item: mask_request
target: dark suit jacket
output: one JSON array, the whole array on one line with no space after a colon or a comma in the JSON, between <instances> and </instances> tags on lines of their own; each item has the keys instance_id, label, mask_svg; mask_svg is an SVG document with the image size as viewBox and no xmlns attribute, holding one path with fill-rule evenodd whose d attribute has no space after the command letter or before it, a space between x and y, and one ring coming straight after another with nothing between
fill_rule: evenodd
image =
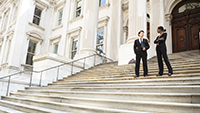
<instances>
[{"instance_id":1,"label":"dark suit jacket","mask_svg":"<svg viewBox=\"0 0 200 113\"><path fill-rule=\"evenodd\" d=\"M139 40L140 39L135 40L134 45L134 51L136 55L139 54L143 53L143 52L147 53L146 52L150 47L148 41L148 40L143 38L143 42L144 46L146 49L145 51L141 50L144 48L141 48L141 44Z\"/></svg>"},{"instance_id":2,"label":"dark suit jacket","mask_svg":"<svg viewBox=\"0 0 200 113\"><path fill-rule=\"evenodd\" d=\"M156 45L158 43L157 47L160 48L161 48L165 49L166 47L165 40L166 42L167 37L167 33L163 33L160 37L159 35L154 42ZM160 38L164 38L164 40L159 40L158 42L156 41Z\"/></svg>"}]
</instances>

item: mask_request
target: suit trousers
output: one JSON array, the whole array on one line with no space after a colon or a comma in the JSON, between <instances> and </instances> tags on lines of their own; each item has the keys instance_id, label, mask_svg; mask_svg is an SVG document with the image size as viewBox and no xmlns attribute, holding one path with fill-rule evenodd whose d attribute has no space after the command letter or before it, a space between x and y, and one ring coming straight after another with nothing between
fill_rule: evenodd
<instances>
[{"instance_id":1,"label":"suit trousers","mask_svg":"<svg viewBox=\"0 0 200 113\"><path fill-rule=\"evenodd\" d=\"M163 75L163 71L164 71L162 58L163 56L166 65L168 69L168 72L173 74L173 71L170 63L168 59L167 52L166 48L162 48L156 47L157 57L159 69L159 75Z\"/></svg>"},{"instance_id":2,"label":"suit trousers","mask_svg":"<svg viewBox=\"0 0 200 113\"><path fill-rule=\"evenodd\" d=\"M145 52L143 52L139 54L136 54L136 63L135 70L135 74L139 76L140 62L142 58L143 65L143 69L144 73L143 74L144 76L148 74L147 60L147 53Z\"/></svg>"}]
</instances>

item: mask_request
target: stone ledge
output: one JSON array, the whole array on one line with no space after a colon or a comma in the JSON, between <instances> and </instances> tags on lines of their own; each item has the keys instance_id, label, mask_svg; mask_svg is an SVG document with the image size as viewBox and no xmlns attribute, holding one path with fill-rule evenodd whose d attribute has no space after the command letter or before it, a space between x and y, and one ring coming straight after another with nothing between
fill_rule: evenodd
<instances>
[{"instance_id":1,"label":"stone ledge","mask_svg":"<svg viewBox=\"0 0 200 113\"><path fill-rule=\"evenodd\" d=\"M74 22L82 19L83 17L83 15L80 16L75 18L69 21L69 23L73 23Z\"/></svg>"},{"instance_id":2,"label":"stone ledge","mask_svg":"<svg viewBox=\"0 0 200 113\"><path fill-rule=\"evenodd\" d=\"M30 25L43 31L45 31L45 28L44 28L33 23L29 22L28 24Z\"/></svg>"},{"instance_id":3,"label":"stone ledge","mask_svg":"<svg viewBox=\"0 0 200 113\"><path fill-rule=\"evenodd\" d=\"M60 25L52 29L52 31L54 31L58 29L63 27L63 24Z\"/></svg>"}]
</instances>

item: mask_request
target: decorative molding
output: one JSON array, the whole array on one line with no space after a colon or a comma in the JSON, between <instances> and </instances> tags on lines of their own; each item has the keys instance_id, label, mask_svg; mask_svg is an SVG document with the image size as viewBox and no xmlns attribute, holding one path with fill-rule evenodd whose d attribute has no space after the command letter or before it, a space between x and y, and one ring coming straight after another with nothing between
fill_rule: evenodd
<instances>
[{"instance_id":1,"label":"decorative molding","mask_svg":"<svg viewBox=\"0 0 200 113\"><path fill-rule=\"evenodd\" d=\"M40 37L43 37L37 33L33 32L28 32L26 33L28 36L27 40L30 40L31 39L36 41L42 43L44 39ZM36 37L36 35L37 35L37 36Z\"/></svg>"},{"instance_id":2,"label":"decorative molding","mask_svg":"<svg viewBox=\"0 0 200 113\"><path fill-rule=\"evenodd\" d=\"M106 16L104 17L103 17L98 20L98 24L103 24L102 27L105 26L107 26L108 20L111 18L107 16Z\"/></svg>"},{"instance_id":3,"label":"decorative molding","mask_svg":"<svg viewBox=\"0 0 200 113\"><path fill-rule=\"evenodd\" d=\"M82 29L83 28L79 26L79 27L73 29L66 32L68 34L70 34L78 31L79 33Z\"/></svg>"},{"instance_id":4,"label":"decorative molding","mask_svg":"<svg viewBox=\"0 0 200 113\"><path fill-rule=\"evenodd\" d=\"M108 3L99 7L99 10L102 10L109 7L110 5L110 3Z\"/></svg>"},{"instance_id":5,"label":"decorative molding","mask_svg":"<svg viewBox=\"0 0 200 113\"><path fill-rule=\"evenodd\" d=\"M129 9L129 2L125 2L127 3L122 4L122 10L124 11Z\"/></svg>"},{"instance_id":6,"label":"decorative molding","mask_svg":"<svg viewBox=\"0 0 200 113\"><path fill-rule=\"evenodd\" d=\"M0 35L2 35L6 30L7 29L2 29L4 30L0 31Z\"/></svg>"},{"instance_id":7,"label":"decorative molding","mask_svg":"<svg viewBox=\"0 0 200 113\"><path fill-rule=\"evenodd\" d=\"M171 21L173 17L171 14L167 14L165 15L165 19L168 23L169 21L170 26L171 25Z\"/></svg>"},{"instance_id":8,"label":"decorative molding","mask_svg":"<svg viewBox=\"0 0 200 113\"><path fill-rule=\"evenodd\" d=\"M129 27L125 26L124 25L123 30L127 35L128 37L128 28Z\"/></svg>"},{"instance_id":9,"label":"decorative molding","mask_svg":"<svg viewBox=\"0 0 200 113\"><path fill-rule=\"evenodd\" d=\"M33 23L29 22L28 24L30 25L43 31L45 31L45 28L44 28Z\"/></svg>"},{"instance_id":10,"label":"decorative molding","mask_svg":"<svg viewBox=\"0 0 200 113\"><path fill-rule=\"evenodd\" d=\"M54 6L55 10L56 9L60 7L61 7L61 6L66 4L66 0L64 0Z\"/></svg>"},{"instance_id":11,"label":"decorative molding","mask_svg":"<svg viewBox=\"0 0 200 113\"><path fill-rule=\"evenodd\" d=\"M74 22L82 19L83 17L83 15L80 15L80 16L73 19L69 21L69 23L73 23Z\"/></svg>"},{"instance_id":12,"label":"decorative molding","mask_svg":"<svg viewBox=\"0 0 200 113\"><path fill-rule=\"evenodd\" d=\"M49 39L50 40L50 44L55 43L59 43L62 36L63 35L58 35L56 36L55 36Z\"/></svg>"},{"instance_id":13,"label":"decorative molding","mask_svg":"<svg viewBox=\"0 0 200 113\"><path fill-rule=\"evenodd\" d=\"M22 65L20 66L25 68L22 70L33 70L33 66L32 65L24 64L20 64Z\"/></svg>"},{"instance_id":14,"label":"decorative molding","mask_svg":"<svg viewBox=\"0 0 200 113\"><path fill-rule=\"evenodd\" d=\"M52 29L52 31L54 31L58 29L63 27L63 24L60 25Z\"/></svg>"},{"instance_id":15,"label":"decorative molding","mask_svg":"<svg viewBox=\"0 0 200 113\"><path fill-rule=\"evenodd\" d=\"M39 4L44 7L42 8L44 9L49 7L51 6L47 4L40 0L32 0L35 1L36 5Z\"/></svg>"},{"instance_id":16,"label":"decorative molding","mask_svg":"<svg viewBox=\"0 0 200 113\"><path fill-rule=\"evenodd\" d=\"M1 63L1 67L0 70L9 69L11 69L19 71L19 67L11 66L7 63L3 63L2 65Z\"/></svg>"}]
</instances>

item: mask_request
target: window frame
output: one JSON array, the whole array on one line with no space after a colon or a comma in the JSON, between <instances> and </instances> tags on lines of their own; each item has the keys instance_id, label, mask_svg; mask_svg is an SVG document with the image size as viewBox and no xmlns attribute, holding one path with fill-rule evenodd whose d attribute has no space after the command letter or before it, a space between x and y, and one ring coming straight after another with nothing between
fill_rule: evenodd
<instances>
[{"instance_id":1,"label":"window frame","mask_svg":"<svg viewBox=\"0 0 200 113\"><path fill-rule=\"evenodd\" d=\"M57 26L59 26L62 25L62 20L63 20L63 9L59 10L58 12L60 13L58 13ZM62 16L60 17L60 15L62 11ZM61 23L59 24L59 22ZM60 22L61 21L61 22Z\"/></svg>"},{"instance_id":2,"label":"window frame","mask_svg":"<svg viewBox=\"0 0 200 113\"><path fill-rule=\"evenodd\" d=\"M78 37L74 37L73 39L72 37L71 45L70 58L73 59L74 59L74 57L76 56L78 49L78 44L79 42ZM73 48L75 40L76 42L76 49L73 49L74 47ZM76 52L75 56L74 54L73 53ZM74 55L74 56L73 57L73 55Z\"/></svg>"},{"instance_id":3,"label":"window frame","mask_svg":"<svg viewBox=\"0 0 200 113\"><path fill-rule=\"evenodd\" d=\"M83 0L77 0L76 2L76 6L75 9L76 7L75 12L75 16L76 18L81 16L82 10L82 6ZM78 3L81 2L81 6L79 7L78 8ZM79 11L81 12L79 13L81 14L77 15Z\"/></svg>"},{"instance_id":4,"label":"window frame","mask_svg":"<svg viewBox=\"0 0 200 113\"><path fill-rule=\"evenodd\" d=\"M54 44L54 54L58 54L59 43L56 43ZM57 48L56 47L57 46ZM57 50L56 49L57 49Z\"/></svg>"},{"instance_id":5,"label":"window frame","mask_svg":"<svg viewBox=\"0 0 200 113\"><path fill-rule=\"evenodd\" d=\"M32 23L39 26L41 25L41 20L43 9L36 5L34 11ZM35 12L36 8L40 10L41 10L40 16L36 15ZM38 24L34 23L34 18L35 18L39 19L39 23Z\"/></svg>"},{"instance_id":6,"label":"window frame","mask_svg":"<svg viewBox=\"0 0 200 113\"><path fill-rule=\"evenodd\" d=\"M29 42L27 50L26 58L25 63L27 65L31 65L32 67L33 63L33 58L36 54L36 50L37 46L38 43L35 41L30 39ZM34 54L33 52L29 52L29 50L30 42L35 43ZM27 64L28 57L27 59L28 55L31 55L32 56L32 60L30 64L28 62Z\"/></svg>"},{"instance_id":7,"label":"window frame","mask_svg":"<svg viewBox=\"0 0 200 113\"><path fill-rule=\"evenodd\" d=\"M105 29L103 28L99 28L97 32L97 35L99 34L98 33L98 31L103 30L103 42L98 44L98 37L99 36L97 36L96 46L96 50L98 54L98 47L102 46L103 48L102 53L105 54L104 52L104 48L105 34ZM100 53L100 55L101 55L101 54Z\"/></svg>"},{"instance_id":8,"label":"window frame","mask_svg":"<svg viewBox=\"0 0 200 113\"><path fill-rule=\"evenodd\" d=\"M102 3L102 0L99 0L99 7L106 5L106 2L108 1L105 0L105 3L104 4L100 4Z\"/></svg>"}]
</instances>

